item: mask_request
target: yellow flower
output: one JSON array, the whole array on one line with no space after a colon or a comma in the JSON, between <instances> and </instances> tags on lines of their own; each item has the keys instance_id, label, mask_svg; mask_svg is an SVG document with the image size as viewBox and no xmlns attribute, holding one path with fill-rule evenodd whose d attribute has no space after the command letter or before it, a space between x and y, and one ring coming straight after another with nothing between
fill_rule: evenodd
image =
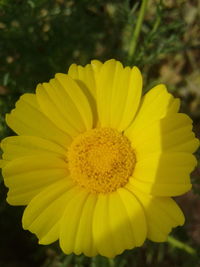
<instances>
[{"instance_id":1,"label":"yellow flower","mask_svg":"<svg viewBox=\"0 0 200 267\"><path fill-rule=\"evenodd\" d=\"M84 67L73 64L69 69L68 74L58 74L48 83L38 84L35 94L24 94L16 104L16 108L6 117L7 124L20 136L6 137L1 144L3 151L2 170L5 183L9 190L7 200L11 205L27 205L23 215L23 227L37 235L40 244L49 244L59 239L62 251L68 254L73 252L77 254L83 253L88 256L94 256L98 254L109 257L113 257L126 249L130 249L143 244L146 238L156 242L164 242L172 228L184 224L184 215L175 202L171 197L180 195L190 190L191 186L189 175L196 165L196 160L192 154L197 148L199 144L192 131L192 121L186 114L178 113L180 101L168 93L164 85L160 84L141 97L142 89L142 79L141 74L137 67L123 67L121 63L115 60L110 60L103 63L95 60Z\"/></svg>"}]
</instances>

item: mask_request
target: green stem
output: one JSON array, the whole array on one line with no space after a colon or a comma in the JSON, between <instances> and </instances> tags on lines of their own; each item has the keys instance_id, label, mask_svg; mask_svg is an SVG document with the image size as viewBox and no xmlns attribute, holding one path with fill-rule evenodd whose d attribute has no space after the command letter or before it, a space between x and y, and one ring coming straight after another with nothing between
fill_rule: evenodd
<instances>
[{"instance_id":1,"label":"green stem","mask_svg":"<svg viewBox=\"0 0 200 267\"><path fill-rule=\"evenodd\" d=\"M162 5L162 0L160 0L160 2L158 6L157 7L158 11L157 9L157 14L156 21L155 22L152 30L151 33L152 34L156 32L161 22L161 17L160 13L162 9L163 3Z\"/></svg>"},{"instance_id":2,"label":"green stem","mask_svg":"<svg viewBox=\"0 0 200 267\"><path fill-rule=\"evenodd\" d=\"M128 58L129 62L131 62L133 58L137 45L138 40L142 25L146 9L147 9L148 0L142 0L142 3L139 11L139 15L137 21L136 26L131 39L130 42L128 54Z\"/></svg>"},{"instance_id":3,"label":"green stem","mask_svg":"<svg viewBox=\"0 0 200 267\"><path fill-rule=\"evenodd\" d=\"M112 258L108 259L109 265L110 267L114 267L115 265L115 263L114 259L110 259Z\"/></svg>"},{"instance_id":4,"label":"green stem","mask_svg":"<svg viewBox=\"0 0 200 267\"><path fill-rule=\"evenodd\" d=\"M181 249L185 251L191 255L195 255L196 253L195 249L194 249L190 246L186 244L181 241L178 240L171 236L168 236L168 243L174 247Z\"/></svg>"},{"instance_id":5,"label":"green stem","mask_svg":"<svg viewBox=\"0 0 200 267\"><path fill-rule=\"evenodd\" d=\"M152 30L151 33L152 35L155 31L156 32L157 29L161 21L161 19L162 18L158 17L157 18L154 25Z\"/></svg>"}]
</instances>

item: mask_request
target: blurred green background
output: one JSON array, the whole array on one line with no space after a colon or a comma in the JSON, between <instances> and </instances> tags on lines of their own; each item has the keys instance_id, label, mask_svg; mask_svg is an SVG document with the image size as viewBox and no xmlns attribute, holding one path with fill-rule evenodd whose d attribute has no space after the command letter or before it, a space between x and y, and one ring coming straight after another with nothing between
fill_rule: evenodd
<instances>
[{"instance_id":1,"label":"blurred green background","mask_svg":"<svg viewBox=\"0 0 200 267\"><path fill-rule=\"evenodd\" d=\"M34 92L36 85L40 82L48 81L57 72L65 72L71 63L86 64L92 59L106 60L112 58L120 60L125 64L137 65L141 68L144 78L144 92L159 82L166 83L170 92L182 100L181 110L189 115L194 120L194 131L199 138L200 136L200 0L171 0L161 1L149 0L136 49L133 58L128 57L130 41L136 25L141 4L141 0L117 0L113 1L95 0L0 0L0 131L1 139L14 133L5 125L4 115L12 109L20 95L26 92ZM200 267L200 164L192 174L193 190L187 194L176 199L185 212L186 220L184 227L177 228L171 234L177 241L171 240L165 243L153 243L147 240L143 247L128 251L112 260L99 256L92 259L83 256L63 255L56 243L49 246L42 246L37 244L37 238L21 228L21 218L24 207L10 207L5 200L7 190L4 186L1 177L0 184L0 267L45 267L84 266L99 267L103 266L164 267L170 266L175 267ZM196 152L198 159L200 158L199 152Z\"/></svg>"}]
</instances>

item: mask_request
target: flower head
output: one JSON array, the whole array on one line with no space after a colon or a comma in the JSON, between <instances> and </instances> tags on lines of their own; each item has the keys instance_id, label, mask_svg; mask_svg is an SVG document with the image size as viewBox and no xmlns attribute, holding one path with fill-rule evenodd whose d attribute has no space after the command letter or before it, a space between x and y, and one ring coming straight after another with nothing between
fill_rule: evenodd
<instances>
[{"instance_id":1,"label":"flower head","mask_svg":"<svg viewBox=\"0 0 200 267\"><path fill-rule=\"evenodd\" d=\"M168 93L164 85L160 84L142 96L142 77L138 68L123 67L121 63L115 60L110 60L103 63L95 60L84 67L75 65L71 65L67 74L56 74L55 78L46 83L37 85L36 94L24 94L16 104L16 108L6 117L7 124L19 135L3 139L1 146L3 151L2 170L5 183L9 190L7 200L11 205L27 205L23 215L23 227L36 234L40 244L49 244L58 240L63 251L68 254L73 252L77 254L83 253L88 256L99 254L109 257L113 257L127 249L142 245L146 238L158 242L165 241L172 228L184 224L184 215L175 202L171 197L180 195L188 191L191 187L189 175L197 162L192 154L197 148L199 144L192 131L192 121L186 114L178 113L180 101Z\"/></svg>"}]
</instances>

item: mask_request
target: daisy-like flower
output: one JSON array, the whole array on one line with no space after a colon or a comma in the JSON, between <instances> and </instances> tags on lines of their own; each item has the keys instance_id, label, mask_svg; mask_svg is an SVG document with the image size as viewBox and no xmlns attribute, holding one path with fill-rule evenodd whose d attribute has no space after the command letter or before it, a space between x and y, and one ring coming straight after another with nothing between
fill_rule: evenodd
<instances>
[{"instance_id":1,"label":"daisy-like flower","mask_svg":"<svg viewBox=\"0 0 200 267\"><path fill-rule=\"evenodd\" d=\"M103 63L95 60L84 67L75 65L71 65L67 74L57 74L48 83L38 84L35 94L24 94L16 104L16 108L6 116L7 125L19 135L3 139L1 145L3 152L2 168L5 185L9 188L7 200L11 205L27 205L24 212L22 222L24 228L37 235L40 244L49 244L59 239L61 249L67 254L72 253L78 254L83 253L88 256L94 256L98 254L109 257L113 257L127 249L142 245L147 238L156 242L165 241L172 228L184 224L184 215L175 202L171 197L180 195L190 190L191 186L189 175L196 165L196 160L192 154L197 148L199 144L192 131L192 121L186 114L178 113L180 101L168 93L164 85L157 85L142 97L142 79L141 74L137 67L123 67L121 63L115 60L110 60Z\"/></svg>"}]
</instances>

